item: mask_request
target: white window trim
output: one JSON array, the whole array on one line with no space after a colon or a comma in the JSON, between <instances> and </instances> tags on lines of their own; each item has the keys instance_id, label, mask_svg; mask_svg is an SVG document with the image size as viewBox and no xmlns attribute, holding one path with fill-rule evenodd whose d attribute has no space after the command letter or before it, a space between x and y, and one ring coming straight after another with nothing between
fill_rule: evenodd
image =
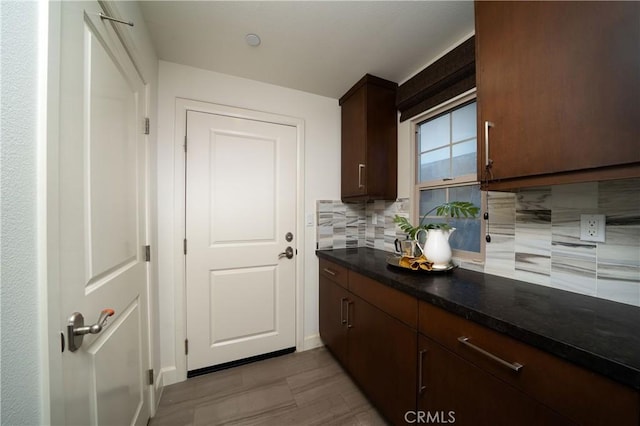
<instances>
[{"instance_id":1,"label":"white window trim","mask_svg":"<svg viewBox=\"0 0 640 426\"><path fill-rule=\"evenodd\" d=\"M441 182L428 182L418 186L416 172L418 168L419 155L416 140L417 131L419 124L431 118L446 112L458 106L470 101L477 99L476 93L476 89L474 88L442 103L410 119L410 130L409 135L410 141L411 163L410 220L412 223L416 223L420 220L419 213L419 204L420 190L427 186L431 189L478 184L477 176L468 175L462 176ZM485 220L480 219L481 227L480 252L478 253L457 250L453 249L453 257L464 261L483 264L485 257L485 241L482 237L486 232L486 225ZM481 191L481 195L480 218L482 218L486 204L486 191Z\"/></svg>"}]
</instances>

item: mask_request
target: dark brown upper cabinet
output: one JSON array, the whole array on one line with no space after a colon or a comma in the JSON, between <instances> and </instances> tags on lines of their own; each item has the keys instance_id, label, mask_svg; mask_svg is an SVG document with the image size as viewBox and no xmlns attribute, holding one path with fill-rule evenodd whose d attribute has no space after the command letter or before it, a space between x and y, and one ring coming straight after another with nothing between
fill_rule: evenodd
<instances>
[{"instance_id":1,"label":"dark brown upper cabinet","mask_svg":"<svg viewBox=\"0 0 640 426\"><path fill-rule=\"evenodd\" d=\"M347 202L378 200L395 200L397 193L397 110L395 105L397 88L396 83L367 74L350 89L339 101L341 108L341 155L341 200Z\"/></svg>"},{"instance_id":2,"label":"dark brown upper cabinet","mask_svg":"<svg viewBox=\"0 0 640 426\"><path fill-rule=\"evenodd\" d=\"M634 177L640 176L640 47L640 2L502 2L480 1L475 3L476 37L476 57L479 149L478 164L479 179L489 181L488 188L497 190L531 186ZM492 163L488 170L484 163L488 161Z\"/></svg>"}]
</instances>

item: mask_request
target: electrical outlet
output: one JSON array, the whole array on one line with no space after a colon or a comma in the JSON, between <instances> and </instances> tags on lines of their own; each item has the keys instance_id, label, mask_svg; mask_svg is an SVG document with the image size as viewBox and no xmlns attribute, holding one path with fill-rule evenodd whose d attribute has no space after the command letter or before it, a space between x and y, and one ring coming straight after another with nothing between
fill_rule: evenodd
<instances>
[{"instance_id":1,"label":"electrical outlet","mask_svg":"<svg viewBox=\"0 0 640 426\"><path fill-rule=\"evenodd\" d=\"M580 240L584 241L601 242L605 242L605 231L606 219L605 215L593 214L582 214L580 224Z\"/></svg>"}]
</instances>

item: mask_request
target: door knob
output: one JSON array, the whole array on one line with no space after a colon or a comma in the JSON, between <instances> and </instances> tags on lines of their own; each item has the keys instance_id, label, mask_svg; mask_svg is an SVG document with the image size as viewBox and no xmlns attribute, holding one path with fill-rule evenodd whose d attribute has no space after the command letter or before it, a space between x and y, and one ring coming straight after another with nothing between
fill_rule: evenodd
<instances>
[{"instance_id":1,"label":"door knob","mask_svg":"<svg viewBox=\"0 0 640 426\"><path fill-rule=\"evenodd\" d=\"M107 308L102 310L96 323L89 326L84 326L84 318L82 314L78 312L76 312L69 317L67 328L68 346L70 351L74 352L81 347L83 340L83 336L86 334L97 334L101 332L106 323L107 319L115 313L114 309Z\"/></svg>"},{"instance_id":2,"label":"door knob","mask_svg":"<svg viewBox=\"0 0 640 426\"><path fill-rule=\"evenodd\" d=\"M293 256L294 255L292 247L290 247L290 246L286 248L284 252L283 252L278 255L278 259L282 259L284 257L291 259Z\"/></svg>"}]
</instances>

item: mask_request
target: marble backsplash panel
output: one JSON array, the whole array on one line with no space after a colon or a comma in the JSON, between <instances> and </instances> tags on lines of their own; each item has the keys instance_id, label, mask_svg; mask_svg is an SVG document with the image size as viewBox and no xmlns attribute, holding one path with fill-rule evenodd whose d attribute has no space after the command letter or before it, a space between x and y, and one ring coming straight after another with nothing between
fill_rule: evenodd
<instances>
[{"instance_id":1,"label":"marble backsplash panel","mask_svg":"<svg viewBox=\"0 0 640 426\"><path fill-rule=\"evenodd\" d=\"M640 179L624 180L563 185L525 190L515 193L499 193L489 192L489 231L493 241L486 246L484 272L634 305L640 306ZM602 214L606 216L605 243L580 241L580 214Z\"/></svg>"},{"instance_id":2,"label":"marble backsplash panel","mask_svg":"<svg viewBox=\"0 0 640 426\"><path fill-rule=\"evenodd\" d=\"M390 252L394 252L394 242L396 238L404 238L404 233L396 228L393 218L396 214L408 216L409 199L400 199L395 202L383 201L375 201L371 203L344 203L340 201L320 200L316 202L317 212L317 249L369 247Z\"/></svg>"},{"instance_id":3,"label":"marble backsplash panel","mask_svg":"<svg viewBox=\"0 0 640 426\"><path fill-rule=\"evenodd\" d=\"M484 265L460 262L460 266L497 275L629 304L640 307L640 179L562 185L522 190L516 193L488 192L489 215L488 232L491 236L491 243L486 244ZM390 252L394 251L393 241L404 236L392 221L396 214L409 216L409 199L401 199L394 202L383 202L345 204L339 201L317 201L317 248L322 249L357 247L371 247ZM606 243L580 241L580 214L606 214Z\"/></svg>"}]
</instances>

